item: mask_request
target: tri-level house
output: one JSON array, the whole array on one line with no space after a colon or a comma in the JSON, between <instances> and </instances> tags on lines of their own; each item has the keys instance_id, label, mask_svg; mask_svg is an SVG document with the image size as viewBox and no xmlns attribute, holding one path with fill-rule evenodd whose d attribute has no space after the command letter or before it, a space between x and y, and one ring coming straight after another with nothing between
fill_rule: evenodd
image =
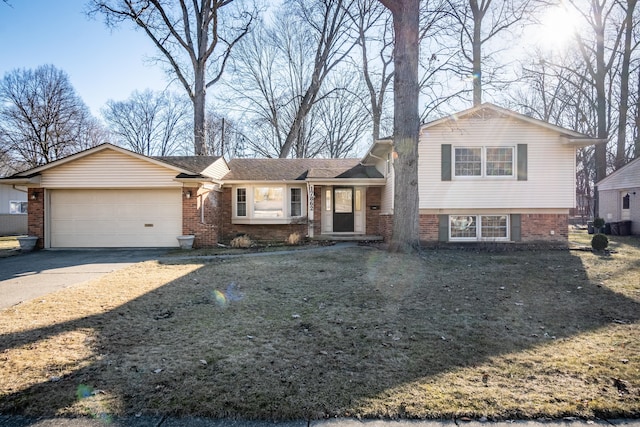
<instances>
[{"instance_id":1,"label":"tri-level house","mask_svg":"<svg viewBox=\"0 0 640 427\"><path fill-rule=\"evenodd\" d=\"M392 139L374 142L362 159L234 159L227 161L220 157L147 157L106 143L46 165L2 179L3 183L28 187L28 211L29 235L39 236L39 246L46 248L105 247L178 247L177 235L194 235L196 247L212 246L246 233L255 240L283 240L293 232L315 239L387 239L391 237L393 215L402 211L403 206L394 206L394 152ZM423 125L420 130L419 159L420 239L425 243L494 241L505 242L567 242L569 210L575 206L575 148L592 144L598 140L489 104L482 105Z\"/></svg>"}]
</instances>

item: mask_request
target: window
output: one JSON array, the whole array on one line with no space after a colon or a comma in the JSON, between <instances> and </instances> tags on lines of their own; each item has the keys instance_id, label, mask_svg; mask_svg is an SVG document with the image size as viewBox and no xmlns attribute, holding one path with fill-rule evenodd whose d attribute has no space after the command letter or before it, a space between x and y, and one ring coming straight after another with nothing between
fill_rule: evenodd
<instances>
[{"instance_id":1,"label":"window","mask_svg":"<svg viewBox=\"0 0 640 427\"><path fill-rule=\"evenodd\" d=\"M628 193L623 197L622 201L623 201L622 205L622 209L630 209L630 196Z\"/></svg>"},{"instance_id":2,"label":"window","mask_svg":"<svg viewBox=\"0 0 640 427\"><path fill-rule=\"evenodd\" d=\"M245 185L241 187L234 187L232 191L234 204L232 222L236 224L290 224L293 218L300 219L306 215L306 188L301 185L288 185L284 184L271 186L267 184Z\"/></svg>"},{"instance_id":3,"label":"window","mask_svg":"<svg viewBox=\"0 0 640 427\"><path fill-rule=\"evenodd\" d=\"M482 148L455 148L455 176L481 176L482 156Z\"/></svg>"},{"instance_id":4,"label":"window","mask_svg":"<svg viewBox=\"0 0 640 427\"><path fill-rule=\"evenodd\" d=\"M28 202L24 201L10 201L10 206L9 213L12 214L27 214L27 210Z\"/></svg>"},{"instance_id":5,"label":"window","mask_svg":"<svg viewBox=\"0 0 640 427\"><path fill-rule=\"evenodd\" d=\"M284 216L283 207L283 187L254 187L253 214L254 218L281 218Z\"/></svg>"},{"instance_id":6,"label":"window","mask_svg":"<svg viewBox=\"0 0 640 427\"><path fill-rule=\"evenodd\" d=\"M291 217L300 217L302 214L302 198L301 194L302 192L300 188L290 188L290 204L291 214L290 212Z\"/></svg>"},{"instance_id":7,"label":"window","mask_svg":"<svg viewBox=\"0 0 640 427\"><path fill-rule=\"evenodd\" d=\"M245 188L237 188L236 209L236 215L241 217L247 216L247 194Z\"/></svg>"},{"instance_id":8,"label":"window","mask_svg":"<svg viewBox=\"0 0 640 427\"><path fill-rule=\"evenodd\" d=\"M479 177L483 176L488 177L514 177L514 147L476 147L472 148L466 147L456 147L454 150L454 173L456 177Z\"/></svg>"},{"instance_id":9,"label":"window","mask_svg":"<svg viewBox=\"0 0 640 427\"><path fill-rule=\"evenodd\" d=\"M470 241L489 240L489 241L502 240L509 240L509 232L508 215L451 215L449 219L450 240Z\"/></svg>"},{"instance_id":10,"label":"window","mask_svg":"<svg viewBox=\"0 0 640 427\"><path fill-rule=\"evenodd\" d=\"M486 147L486 176L513 176L513 147Z\"/></svg>"}]
</instances>

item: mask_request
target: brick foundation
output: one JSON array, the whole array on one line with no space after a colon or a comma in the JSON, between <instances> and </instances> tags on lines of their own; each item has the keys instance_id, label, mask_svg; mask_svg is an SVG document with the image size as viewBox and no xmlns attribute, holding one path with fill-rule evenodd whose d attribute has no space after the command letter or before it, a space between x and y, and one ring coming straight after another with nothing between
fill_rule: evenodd
<instances>
[{"instance_id":1,"label":"brick foundation","mask_svg":"<svg viewBox=\"0 0 640 427\"><path fill-rule=\"evenodd\" d=\"M562 214L521 214L521 243L566 243L568 239L568 215ZM439 219L438 215L432 214L421 214L419 218L420 233L419 238L422 243L429 245L438 242L439 236ZM391 236L392 220L391 218L390 223L389 237ZM554 234L550 234L553 229Z\"/></svg>"},{"instance_id":2,"label":"brick foundation","mask_svg":"<svg viewBox=\"0 0 640 427\"><path fill-rule=\"evenodd\" d=\"M568 241L568 215L560 214L522 214L521 219L522 241L527 243L538 242L546 242L555 243ZM553 236L550 231L554 232Z\"/></svg>"},{"instance_id":3,"label":"brick foundation","mask_svg":"<svg viewBox=\"0 0 640 427\"><path fill-rule=\"evenodd\" d=\"M28 235L32 236L36 236L39 238L35 247L41 250L44 246L44 232L45 234L44 226L45 221L44 202L44 190L39 188L28 188Z\"/></svg>"}]
</instances>

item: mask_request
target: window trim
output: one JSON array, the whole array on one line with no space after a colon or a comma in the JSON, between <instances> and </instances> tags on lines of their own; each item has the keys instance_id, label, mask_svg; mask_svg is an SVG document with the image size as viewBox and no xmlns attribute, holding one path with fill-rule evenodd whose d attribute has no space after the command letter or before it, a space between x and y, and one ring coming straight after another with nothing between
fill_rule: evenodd
<instances>
[{"instance_id":1,"label":"window trim","mask_svg":"<svg viewBox=\"0 0 640 427\"><path fill-rule=\"evenodd\" d=\"M10 200L9 203L9 214L14 215L26 215L28 212L28 201L16 200ZM12 211L12 205L14 204L19 204L21 212L18 212ZM22 208L24 205L24 212L22 212Z\"/></svg>"},{"instance_id":2,"label":"window trim","mask_svg":"<svg viewBox=\"0 0 640 427\"><path fill-rule=\"evenodd\" d=\"M454 242L504 242L511 241L511 215L507 214L491 213L485 214L451 214L447 216L447 220L448 240ZM452 237L452 217L474 217L475 219L476 230L475 237ZM493 216L506 217L505 231L506 237L482 237L482 231L483 226L482 219L484 217L495 217Z\"/></svg>"},{"instance_id":3,"label":"window trim","mask_svg":"<svg viewBox=\"0 0 640 427\"><path fill-rule=\"evenodd\" d=\"M513 144L503 145L497 144L495 145L485 145L481 146L477 145L455 145L451 147L451 178L458 180L472 180L476 179L503 180L514 180L518 177L517 168L517 145ZM487 153L488 149L496 149L507 148L511 150L511 164L512 166L510 175L488 175L487 170ZM456 165L456 151L460 149L480 149L481 160L480 173L479 175L458 175Z\"/></svg>"},{"instance_id":4,"label":"window trim","mask_svg":"<svg viewBox=\"0 0 640 427\"><path fill-rule=\"evenodd\" d=\"M247 196L248 192L246 187L235 187L235 193L234 216L236 217L247 218ZM238 208L240 205L244 205L244 213L242 214L238 213ZM240 193L241 189L244 193L244 200L240 202Z\"/></svg>"},{"instance_id":5,"label":"window trim","mask_svg":"<svg viewBox=\"0 0 640 427\"><path fill-rule=\"evenodd\" d=\"M302 204L302 187L289 187L289 218L298 218L302 217L302 211L303 213ZM299 215L293 215L294 209L294 202L298 207L299 211ZM294 201L294 191L297 191L299 199L300 200Z\"/></svg>"}]
</instances>

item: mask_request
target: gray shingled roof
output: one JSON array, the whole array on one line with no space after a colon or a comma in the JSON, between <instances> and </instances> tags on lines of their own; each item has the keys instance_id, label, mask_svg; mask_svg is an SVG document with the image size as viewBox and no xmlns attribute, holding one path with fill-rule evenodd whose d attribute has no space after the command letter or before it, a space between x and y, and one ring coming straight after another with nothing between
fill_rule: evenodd
<instances>
[{"instance_id":1,"label":"gray shingled roof","mask_svg":"<svg viewBox=\"0 0 640 427\"><path fill-rule=\"evenodd\" d=\"M234 159L229 162L230 171L222 180L239 181L283 181L304 180L308 178L380 178L384 177L373 167L367 167L360 164L358 159Z\"/></svg>"},{"instance_id":2,"label":"gray shingled roof","mask_svg":"<svg viewBox=\"0 0 640 427\"><path fill-rule=\"evenodd\" d=\"M153 156L152 158L163 162L189 171L195 174L199 174L221 157L217 156Z\"/></svg>"}]
</instances>

